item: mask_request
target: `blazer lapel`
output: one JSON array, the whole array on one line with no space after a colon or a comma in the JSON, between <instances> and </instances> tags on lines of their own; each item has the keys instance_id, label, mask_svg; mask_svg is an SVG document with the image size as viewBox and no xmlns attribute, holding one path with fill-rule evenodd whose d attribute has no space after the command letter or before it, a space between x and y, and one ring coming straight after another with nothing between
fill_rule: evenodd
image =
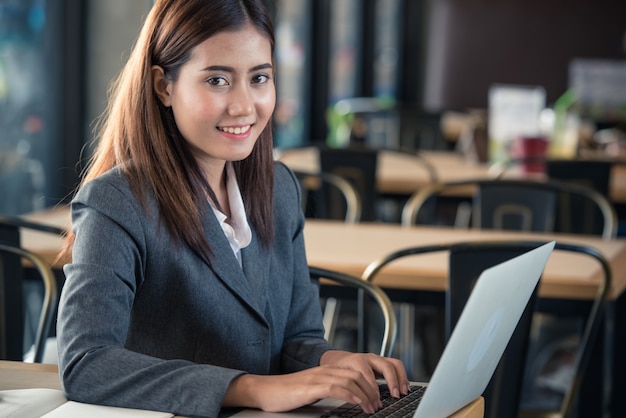
<instances>
[{"instance_id":1,"label":"blazer lapel","mask_svg":"<svg viewBox=\"0 0 626 418\"><path fill-rule=\"evenodd\" d=\"M269 270L270 266L268 262L267 249L262 248L253 228L252 233L252 238L250 245L242 250L242 263L243 271L252 292L252 296L254 300L254 304L260 312L265 312L265 308L267 301L267 282L269 279Z\"/></svg>"},{"instance_id":2,"label":"blazer lapel","mask_svg":"<svg viewBox=\"0 0 626 418\"><path fill-rule=\"evenodd\" d=\"M214 274L244 302L252 308L262 320L266 322L264 317L266 296L263 290L265 284L260 282L260 277L266 280L267 274L256 274L259 269L267 270L254 254L258 254L263 249L257 248L258 244L253 230L253 240L249 247L244 249L245 257L242 253L243 269L239 264L221 227L211 208L207 207L207 216L205 216L204 227L206 236L210 238L209 244L211 245L213 260L210 267ZM243 271L253 271L254 275L247 276ZM249 257L253 260L248 261Z\"/></svg>"}]
</instances>

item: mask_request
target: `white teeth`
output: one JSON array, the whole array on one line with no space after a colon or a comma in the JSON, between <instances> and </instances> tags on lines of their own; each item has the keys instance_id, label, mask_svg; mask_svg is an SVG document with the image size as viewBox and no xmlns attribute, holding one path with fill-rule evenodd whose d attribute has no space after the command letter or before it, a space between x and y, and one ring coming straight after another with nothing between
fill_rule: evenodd
<instances>
[{"instance_id":1,"label":"white teeth","mask_svg":"<svg viewBox=\"0 0 626 418\"><path fill-rule=\"evenodd\" d=\"M242 134L246 132L250 129L250 125L246 125L248 126L240 127L234 127L236 128L230 127L220 127L219 129L223 131L228 133L237 135Z\"/></svg>"}]
</instances>

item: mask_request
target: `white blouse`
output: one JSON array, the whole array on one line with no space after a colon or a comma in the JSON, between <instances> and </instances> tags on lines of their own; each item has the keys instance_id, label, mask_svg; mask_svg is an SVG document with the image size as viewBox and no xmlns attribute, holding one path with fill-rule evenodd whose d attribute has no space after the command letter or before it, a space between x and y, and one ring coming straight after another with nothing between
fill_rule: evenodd
<instances>
[{"instance_id":1,"label":"white blouse","mask_svg":"<svg viewBox=\"0 0 626 418\"><path fill-rule=\"evenodd\" d=\"M227 222L227 216L215 207L211 201L211 206L225 234L236 257L241 265L241 249L247 247L251 241L251 230L248 223L243 202L233 167L231 162L227 162L226 166L227 174L227 192L229 201L231 217L230 222Z\"/></svg>"}]
</instances>

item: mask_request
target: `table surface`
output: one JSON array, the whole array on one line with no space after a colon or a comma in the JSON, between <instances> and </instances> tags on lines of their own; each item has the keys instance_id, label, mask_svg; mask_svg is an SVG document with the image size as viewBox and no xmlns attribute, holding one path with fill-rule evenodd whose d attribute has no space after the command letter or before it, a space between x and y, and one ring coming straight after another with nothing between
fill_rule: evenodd
<instances>
[{"instance_id":1,"label":"table surface","mask_svg":"<svg viewBox=\"0 0 626 418\"><path fill-rule=\"evenodd\" d=\"M39 364L5 361L0 361L0 390L39 388L61 389L61 386L57 366L49 364ZM481 397L476 400L451 416L451 418L480 418L484 416L484 399Z\"/></svg>"},{"instance_id":2,"label":"table surface","mask_svg":"<svg viewBox=\"0 0 626 418\"><path fill-rule=\"evenodd\" d=\"M498 172L497 168L487 164L479 163L465 159L458 153L449 151L420 151L419 156L385 150L380 153L377 177L377 188L381 193L398 194L409 194L433 182L427 166L431 167L436 171L437 181L446 182L473 179L494 178ZM296 149L290 149L278 154L278 159L293 169L314 172L319 171L319 155L314 146ZM613 168L610 187L610 200L617 203L626 203L626 164L616 164Z\"/></svg>"},{"instance_id":3,"label":"table surface","mask_svg":"<svg viewBox=\"0 0 626 418\"><path fill-rule=\"evenodd\" d=\"M561 242L581 244L596 248L605 256L611 265L613 276L610 297L615 298L626 289L626 239L604 240L598 237L574 235L529 233L504 231L464 230L442 227L426 227L422 226L404 227L398 225L374 223L346 224L338 221L310 220L306 221L304 233L309 264L361 276L368 264L393 251L407 247L468 241L491 240L535 240L547 242L554 239ZM540 284L539 293L542 297L573 299L593 299L602 278L601 266L589 257L559 251L555 251L550 257ZM445 291L447 284L447 254L442 252L407 257L390 264L379 273L376 283L383 287L416 290Z\"/></svg>"},{"instance_id":4,"label":"table surface","mask_svg":"<svg viewBox=\"0 0 626 418\"><path fill-rule=\"evenodd\" d=\"M304 233L309 264L340 271L360 277L369 263L391 252L405 247L472 240L507 240L516 239L548 241L554 239L565 242L587 245L599 250L610 262L613 275L610 297L614 299L626 290L626 239L605 240L595 236L531 233L509 231L461 230L452 228L419 226L405 227L395 224L371 223L347 224L340 221L330 221L307 219ZM603 274L598 264L588 257L556 251L549 259L538 293L543 297L582 299L592 299ZM421 255L400 260L388 266L376 280L382 287L442 291L446 290L447 266L447 254L442 253ZM52 234L23 230L21 238L24 247L38 253L57 268L64 264L56 259L62 244L61 238ZM30 220L57 226L67 227L69 220L69 210L66 205L27 216Z\"/></svg>"}]
</instances>

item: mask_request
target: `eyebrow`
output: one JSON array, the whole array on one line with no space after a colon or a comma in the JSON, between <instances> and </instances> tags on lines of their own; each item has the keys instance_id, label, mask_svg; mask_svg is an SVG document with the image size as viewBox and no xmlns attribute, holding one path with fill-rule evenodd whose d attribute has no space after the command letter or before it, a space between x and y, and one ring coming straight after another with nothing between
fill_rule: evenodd
<instances>
[{"instance_id":1,"label":"eyebrow","mask_svg":"<svg viewBox=\"0 0 626 418\"><path fill-rule=\"evenodd\" d=\"M217 71L232 72L230 73L236 72L234 68L229 66L213 65L215 66L210 66L202 69L201 71ZM265 69L271 69L273 68L271 64L269 63L265 63L260 65L250 68L249 72L253 72Z\"/></svg>"}]
</instances>

